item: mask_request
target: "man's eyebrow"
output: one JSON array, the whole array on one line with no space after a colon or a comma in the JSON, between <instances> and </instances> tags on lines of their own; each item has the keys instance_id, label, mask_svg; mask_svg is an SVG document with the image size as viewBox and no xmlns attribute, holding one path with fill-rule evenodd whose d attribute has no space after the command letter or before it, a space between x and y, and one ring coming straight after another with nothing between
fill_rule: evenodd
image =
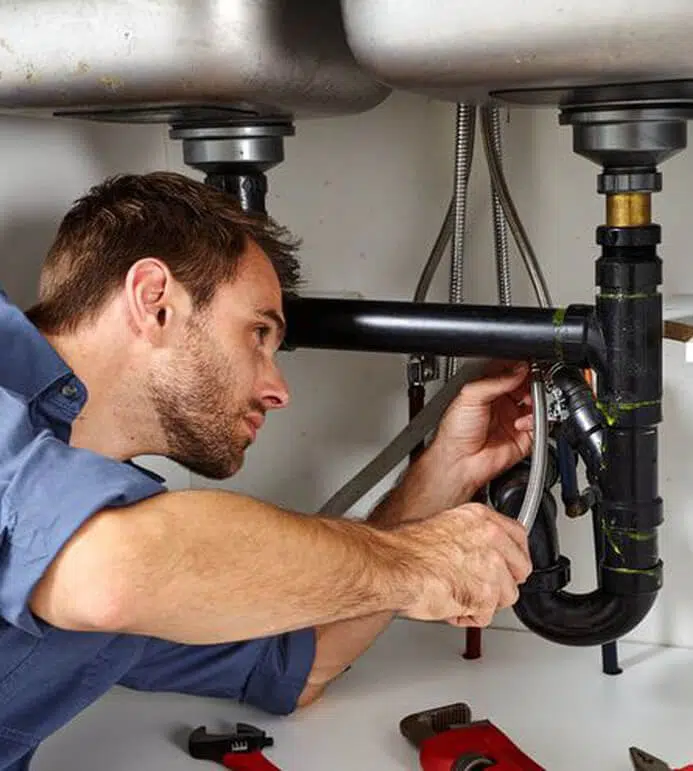
<instances>
[{"instance_id":1,"label":"man's eyebrow","mask_svg":"<svg viewBox=\"0 0 693 771\"><path fill-rule=\"evenodd\" d=\"M286 323L282 315L273 309L263 309L258 311L258 314L263 317L274 322L278 329L279 337L283 339L286 329Z\"/></svg>"}]
</instances>

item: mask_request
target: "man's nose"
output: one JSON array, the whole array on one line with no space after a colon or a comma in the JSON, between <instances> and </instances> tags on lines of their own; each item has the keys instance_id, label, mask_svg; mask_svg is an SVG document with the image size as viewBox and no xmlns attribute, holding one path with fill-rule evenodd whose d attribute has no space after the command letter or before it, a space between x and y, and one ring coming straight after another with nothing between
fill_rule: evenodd
<instances>
[{"instance_id":1,"label":"man's nose","mask_svg":"<svg viewBox=\"0 0 693 771\"><path fill-rule=\"evenodd\" d=\"M263 403L267 409L277 409L282 408L288 405L290 398L288 386L285 380L276 364L273 361L269 366L264 379L262 390L262 399Z\"/></svg>"}]
</instances>

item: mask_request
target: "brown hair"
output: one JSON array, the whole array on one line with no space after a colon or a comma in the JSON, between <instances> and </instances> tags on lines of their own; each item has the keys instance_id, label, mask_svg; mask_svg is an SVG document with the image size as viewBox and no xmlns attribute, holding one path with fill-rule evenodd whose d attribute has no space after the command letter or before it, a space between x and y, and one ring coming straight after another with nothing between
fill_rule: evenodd
<instances>
[{"instance_id":1,"label":"brown hair","mask_svg":"<svg viewBox=\"0 0 693 771\"><path fill-rule=\"evenodd\" d=\"M283 290L291 293L299 282L299 265L295 254L299 244L287 231L265 216L245 213L231 195L179 174L168 172L156 172L143 175L121 175L109 178L76 201L60 224L56 238L45 259L40 278L38 303L27 311L27 316L43 331L55 334L74 331L79 324L95 316L109 297L121 287L131 266L139 259L156 256L167 264L172 274L188 291L196 308L201 308L210 302L219 283L233 279L238 264L250 240L255 241L273 263Z\"/></svg>"}]
</instances>

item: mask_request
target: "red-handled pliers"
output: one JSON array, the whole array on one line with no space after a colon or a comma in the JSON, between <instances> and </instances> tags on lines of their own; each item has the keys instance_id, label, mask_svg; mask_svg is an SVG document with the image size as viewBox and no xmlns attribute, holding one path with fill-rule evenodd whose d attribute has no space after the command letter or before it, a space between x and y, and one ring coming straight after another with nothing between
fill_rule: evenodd
<instances>
[{"instance_id":1,"label":"red-handled pliers","mask_svg":"<svg viewBox=\"0 0 693 771\"><path fill-rule=\"evenodd\" d=\"M629 751L633 766L636 771L693 771L693 765L689 764L677 769L673 768L664 761L644 751L632 746Z\"/></svg>"}]
</instances>

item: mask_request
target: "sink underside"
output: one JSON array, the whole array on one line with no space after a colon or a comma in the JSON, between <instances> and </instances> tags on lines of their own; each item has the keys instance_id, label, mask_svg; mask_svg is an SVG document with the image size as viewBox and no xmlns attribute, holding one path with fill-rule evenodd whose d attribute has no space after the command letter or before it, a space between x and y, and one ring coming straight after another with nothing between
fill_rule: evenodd
<instances>
[{"instance_id":1,"label":"sink underside","mask_svg":"<svg viewBox=\"0 0 693 771\"><path fill-rule=\"evenodd\" d=\"M359 62L373 76L394 87L415 91L450 101L479 101L495 95L518 102L558 103L569 99L573 89L585 86L693 79L693 2L689 0L459 0L437 0L423 4L420 0L341 0L348 41Z\"/></svg>"},{"instance_id":2,"label":"sink underside","mask_svg":"<svg viewBox=\"0 0 693 771\"><path fill-rule=\"evenodd\" d=\"M0 0L0 111L44 112L80 110L105 119L154 121L172 120L185 115L199 118L273 116L309 117L355 113L369 109L384 100L390 91L357 65L345 39L339 0L26 0L19 2Z\"/></svg>"}]
</instances>

